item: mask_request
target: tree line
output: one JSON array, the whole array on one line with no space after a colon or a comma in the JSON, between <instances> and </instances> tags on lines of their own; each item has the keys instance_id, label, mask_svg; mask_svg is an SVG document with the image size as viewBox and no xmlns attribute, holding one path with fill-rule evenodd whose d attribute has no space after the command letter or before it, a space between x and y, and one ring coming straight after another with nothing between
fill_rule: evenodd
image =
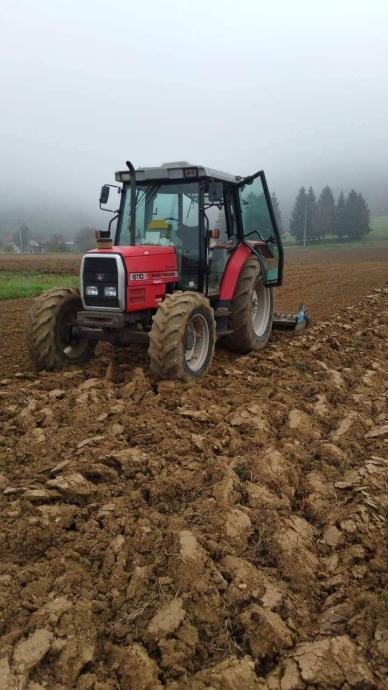
<instances>
[{"instance_id":1,"label":"tree line","mask_svg":"<svg viewBox=\"0 0 388 690\"><path fill-rule=\"evenodd\" d=\"M328 235L351 239L359 239L369 232L370 212L366 201L362 195L353 190L345 197L342 190L336 202L330 186L324 186L317 200L312 186L307 190L302 186L296 197L290 220L289 231L294 238L299 241L323 240ZM43 251L50 252L77 251L84 252L91 248L95 245L94 229L85 227L79 230L71 241L62 234L56 233L48 237L32 234L27 226L23 226L12 233L0 232L0 249L7 251L19 250L24 251ZM285 234L286 230L283 222L279 202L276 193L272 193L271 198L280 233ZM264 198L258 200L260 213L266 214ZM218 222L219 228L225 221L220 215ZM32 239L33 247L29 247Z\"/></svg>"},{"instance_id":2,"label":"tree line","mask_svg":"<svg viewBox=\"0 0 388 690\"><path fill-rule=\"evenodd\" d=\"M342 191L336 201L330 186L324 186L317 200L312 186L307 190L302 186L296 197L290 220L290 232L296 240L320 240L329 235L334 235L340 238L359 239L369 232L370 213L367 203L362 194L352 190L346 197ZM272 194L273 207L282 231L283 229L279 204L276 194Z\"/></svg>"}]
</instances>

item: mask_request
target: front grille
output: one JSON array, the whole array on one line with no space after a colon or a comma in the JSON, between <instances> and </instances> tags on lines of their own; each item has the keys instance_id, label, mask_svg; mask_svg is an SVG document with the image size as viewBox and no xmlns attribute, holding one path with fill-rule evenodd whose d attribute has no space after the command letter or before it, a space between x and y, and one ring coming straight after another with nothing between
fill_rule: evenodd
<instances>
[{"instance_id":1,"label":"front grille","mask_svg":"<svg viewBox=\"0 0 388 690\"><path fill-rule=\"evenodd\" d=\"M120 308L119 300L118 267L116 258L95 256L86 256L84 259L82 280L83 286L83 296L84 302L87 307L115 308ZM104 294L104 287L115 287L117 292L117 298L106 297ZM86 294L86 289L89 284L98 287L98 295L94 296L90 296Z\"/></svg>"}]
</instances>

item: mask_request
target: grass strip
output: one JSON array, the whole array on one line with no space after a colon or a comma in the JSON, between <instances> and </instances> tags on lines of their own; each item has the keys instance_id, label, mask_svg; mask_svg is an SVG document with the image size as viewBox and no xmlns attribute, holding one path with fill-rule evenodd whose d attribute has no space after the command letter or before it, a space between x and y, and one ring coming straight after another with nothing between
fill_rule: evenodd
<instances>
[{"instance_id":1,"label":"grass strip","mask_svg":"<svg viewBox=\"0 0 388 690\"><path fill-rule=\"evenodd\" d=\"M0 271L0 300L34 297L39 295L45 291L57 287L79 287L79 279L77 276L58 274L51 274L36 272L18 272Z\"/></svg>"}]
</instances>

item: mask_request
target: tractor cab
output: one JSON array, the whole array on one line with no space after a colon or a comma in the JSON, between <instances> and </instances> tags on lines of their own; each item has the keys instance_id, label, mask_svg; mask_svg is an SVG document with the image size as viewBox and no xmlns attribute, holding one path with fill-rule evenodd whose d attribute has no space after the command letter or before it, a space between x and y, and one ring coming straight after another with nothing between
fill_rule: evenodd
<instances>
[{"instance_id":1,"label":"tractor cab","mask_svg":"<svg viewBox=\"0 0 388 690\"><path fill-rule=\"evenodd\" d=\"M158 168L137 169L134 176L129 169L116 173L116 181L123 183L114 246L125 246L173 247L176 253L179 278L178 289L200 291L212 298L219 294L226 266L234 250L241 241L248 244L259 256L267 285L279 285L282 279L283 251L267 185L263 171L244 179L218 171L182 162L163 165ZM134 228L131 227L132 199L135 207Z\"/></svg>"}]
</instances>

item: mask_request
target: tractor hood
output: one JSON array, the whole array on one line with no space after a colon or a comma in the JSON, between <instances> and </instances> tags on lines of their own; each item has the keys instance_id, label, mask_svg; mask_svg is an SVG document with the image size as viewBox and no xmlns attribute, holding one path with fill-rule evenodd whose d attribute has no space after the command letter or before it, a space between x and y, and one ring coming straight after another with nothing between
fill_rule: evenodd
<instances>
[{"instance_id":1,"label":"tractor hood","mask_svg":"<svg viewBox=\"0 0 388 690\"><path fill-rule=\"evenodd\" d=\"M150 256L174 254L176 253L175 247L171 246L145 245L143 246L136 245L138 246L113 246L109 249L105 248L89 250L86 255L97 254L118 254L123 257L130 258L146 256Z\"/></svg>"},{"instance_id":2,"label":"tractor hood","mask_svg":"<svg viewBox=\"0 0 388 690\"><path fill-rule=\"evenodd\" d=\"M95 249L84 255L81 267L81 289L85 309L94 309L122 311L133 311L155 309L165 296L167 283L178 283L179 279L176 251L174 247L166 246L148 245L146 246L114 246L110 248ZM106 290L115 289L113 296L106 294ZM92 286L93 292L88 295L87 290L88 286Z\"/></svg>"}]
</instances>

